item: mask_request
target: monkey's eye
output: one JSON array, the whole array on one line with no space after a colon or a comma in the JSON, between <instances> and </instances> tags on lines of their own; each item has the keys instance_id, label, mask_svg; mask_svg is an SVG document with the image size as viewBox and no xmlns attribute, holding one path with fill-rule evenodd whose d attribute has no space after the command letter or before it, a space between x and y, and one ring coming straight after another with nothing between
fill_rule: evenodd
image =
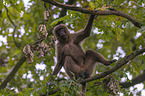
<instances>
[{"instance_id":1,"label":"monkey's eye","mask_svg":"<svg viewBox=\"0 0 145 96\"><path fill-rule=\"evenodd\" d=\"M59 37L60 34L60 30L57 30L56 33Z\"/></svg>"}]
</instances>

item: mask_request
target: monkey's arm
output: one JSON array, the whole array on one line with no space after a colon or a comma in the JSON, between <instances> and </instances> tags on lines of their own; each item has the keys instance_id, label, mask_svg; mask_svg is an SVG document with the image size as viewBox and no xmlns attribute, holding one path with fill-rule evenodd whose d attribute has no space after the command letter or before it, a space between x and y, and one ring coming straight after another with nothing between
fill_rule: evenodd
<instances>
[{"instance_id":1,"label":"monkey's arm","mask_svg":"<svg viewBox=\"0 0 145 96\"><path fill-rule=\"evenodd\" d=\"M57 75L61 68L62 68L62 64L61 63L57 63L57 65L55 67L54 72L53 70L52 75Z\"/></svg>"},{"instance_id":2,"label":"monkey's arm","mask_svg":"<svg viewBox=\"0 0 145 96\"><path fill-rule=\"evenodd\" d=\"M85 36L88 36L86 37L90 36L91 31L93 24L93 20L94 22L95 15L90 15L90 17L87 24L84 29L83 31Z\"/></svg>"},{"instance_id":3,"label":"monkey's arm","mask_svg":"<svg viewBox=\"0 0 145 96\"><path fill-rule=\"evenodd\" d=\"M52 71L52 75L57 75L61 68L62 68L63 64L63 53L62 48L58 45L57 44L56 51L57 63L53 72Z\"/></svg>"},{"instance_id":4,"label":"monkey's arm","mask_svg":"<svg viewBox=\"0 0 145 96\"><path fill-rule=\"evenodd\" d=\"M55 67L54 72L53 70L52 75L57 75L61 68L62 68L62 64L58 63L57 64ZM48 86L51 85L51 76L49 79Z\"/></svg>"},{"instance_id":5,"label":"monkey's arm","mask_svg":"<svg viewBox=\"0 0 145 96\"><path fill-rule=\"evenodd\" d=\"M60 58L58 54L57 59L57 63L55 67L53 73L52 71L52 75L57 75L61 68L62 68L63 64L61 61L62 60L61 56ZM49 79L48 85L51 85L51 76Z\"/></svg>"},{"instance_id":6,"label":"monkey's arm","mask_svg":"<svg viewBox=\"0 0 145 96\"><path fill-rule=\"evenodd\" d=\"M75 43L79 43L80 42L87 37L91 36L90 35L93 24L93 21L95 17L95 15L90 15L90 17L87 24L84 29L77 33L75 35L76 38L74 38Z\"/></svg>"}]
</instances>

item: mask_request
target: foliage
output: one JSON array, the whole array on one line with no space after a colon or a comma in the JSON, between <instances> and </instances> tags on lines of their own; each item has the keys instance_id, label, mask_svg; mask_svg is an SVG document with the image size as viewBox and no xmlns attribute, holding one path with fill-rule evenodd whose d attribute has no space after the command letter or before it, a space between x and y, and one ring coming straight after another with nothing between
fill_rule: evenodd
<instances>
[{"instance_id":1,"label":"foliage","mask_svg":"<svg viewBox=\"0 0 145 96\"><path fill-rule=\"evenodd\" d=\"M29 0L26 7L25 3L24 5L25 0L2 0L0 3L0 50L0 85L2 83L23 55L23 49L27 44L31 44L38 40L37 34L39 25L44 24L44 19L43 12L46 11L44 6L44 2L40 0ZM95 50L99 52L109 59L115 58L115 59L119 60L125 56L141 48L145 47L145 26L139 29L133 25L130 21L122 17L117 16L113 15L100 15L94 20L94 24L92 34L82 45L84 50L91 49ZM6 88L0 91L0 95L9 96L7 95L12 95L31 96L29 95L37 96L50 90L45 84L49 81L49 77L52 71L52 66L56 63L54 47L50 51L38 58L35 53L32 65L26 62L22 65L12 80L8 83ZM76 0L75 5L93 10L107 11L110 6L122 12L132 16L139 22L144 25L145 25L145 11L144 0L131 0L133 1L125 0L112 0L108 6L108 0ZM49 30L53 27L60 21L67 25L69 29L73 32L72 30L77 31L81 29L86 25L89 15L75 11L67 10L67 15L63 17L59 18L61 8L45 3L48 8L50 7L50 17L46 24L46 29ZM120 82L122 78L126 78L126 81L130 82L128 73L134 78L140 74L145 70L145 55L140 55L118 70L112 74L115 79ZM60 82L59 85L54 79L54 83L53 89L60 87L61 91L54 94L55 95L61 95L70 96L80 94L80 84L68 79L68 80ZM94 81L88 83L87 92L87 96L95 96L96 94L99 96L106 96L109 94L105 91L104 93L103 85L94 86L94 82L101 82L105 79L103 77L102 79ZM96 67L96 73L98 74L106 71L115 66L115 62L112 66L105 67L99 63ZM128 89L119 89L124 96L128 96L134 94L141 95L141 90L136 93L133 92ZM46 44L50 44L52 34L50 30L47 37L44 41ZM62 77L66 79L66 75L64 72L60 72L59 76L54 78ZM39 64L47 66L43 69L37 67ZM59 2L64 3L68 0L55 0ZM135 86L133 90L136 91ZM145 83L142 82L143 86ZM10 18L12 21L11 23Z\"/></svg>"}]
</instances>

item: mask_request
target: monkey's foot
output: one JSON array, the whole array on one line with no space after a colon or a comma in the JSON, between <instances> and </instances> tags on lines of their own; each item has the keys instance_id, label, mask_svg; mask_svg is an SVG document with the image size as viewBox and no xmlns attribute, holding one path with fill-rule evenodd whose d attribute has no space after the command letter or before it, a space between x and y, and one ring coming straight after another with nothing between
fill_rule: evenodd
<instances>
[{"instance_id":1,"label":"monkey's foot","mask_svg":"<svg viewBox=\"0 0 145 96\"><path fill-rule=\"evenodd\" d=\"M112 59L114 60L110 60L110 62L111 64L117 61L116 59Z\"/></svg>"},{"instance_id":2,"label":"monkey's foot","mask_svg":"<svg viewBox=\"0 0 145 96\"><path fill-rule=\"evenodd\" d=\"M117 61L116 59L112 60L107 61L105 65L107 66Z\"/></svg>"}]
</instances>

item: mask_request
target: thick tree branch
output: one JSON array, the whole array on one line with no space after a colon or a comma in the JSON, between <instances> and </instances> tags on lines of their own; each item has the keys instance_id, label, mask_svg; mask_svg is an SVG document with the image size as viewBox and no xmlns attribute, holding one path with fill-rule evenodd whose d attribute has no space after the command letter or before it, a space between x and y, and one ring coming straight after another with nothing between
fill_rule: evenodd
<instances>
[{"instance_id":1,"label":"thick tree branch","mask_svg":"<svg viewBox=\"0 0 145 96\"><path fill-rule=\"evenodd\" d=\"M111 8L109 11L102 11L90 10L86 8L78 7L72 5L64 4L57 2L53 0L41 0L43 1L54 5L58 7L60 7L66 9L77 11L88 14L101 15L114 15L121 16L131 21L135 26L140 28L142 26L141 23L138 22L131 16L122 12Z\"/></svg>"},{"instance_id":2,"label":"thick tree branch","mask_svg":"<svg viewBox=\"0 0 145 96\"><path fill-rule=\"evenodd\" d=\"M66 15L67 9L63 8L62 9L60 13L59 18L60 18ZM75 4L73 3L77 1L75 0L70 0L67 2L65 3L71 5L73 4ZM58 25L64 21L60 21L55 25Z\"/></svg>"},{"instance_id":3,"label":"thick tree branch","mask_svg":"<svg viewBox=\"0 0 145 96\"><path fill-rule=\"evenodd\" d=\"M20 60L18 62L14 67L13 69L7 77L2 83L0 86L0 90L5 88L6 87L8 82L12 80L12 79L15 75L18 70L21 66L26 60L25 56L22 56Z\"/></svg>"},{"instance_id":4,"label":"thick tree branch","mask_svg":"<svg viewBox=\"0 0 145 96\"><path fill-rule=\"evenodd\" d=\"M129 87L142 82L145 81L145 71L143 74L139 75L133 79L132 78L131 82L124 82L120 83L122 89L123 88L129 88Z\"/></svg>"}]
</instances>

